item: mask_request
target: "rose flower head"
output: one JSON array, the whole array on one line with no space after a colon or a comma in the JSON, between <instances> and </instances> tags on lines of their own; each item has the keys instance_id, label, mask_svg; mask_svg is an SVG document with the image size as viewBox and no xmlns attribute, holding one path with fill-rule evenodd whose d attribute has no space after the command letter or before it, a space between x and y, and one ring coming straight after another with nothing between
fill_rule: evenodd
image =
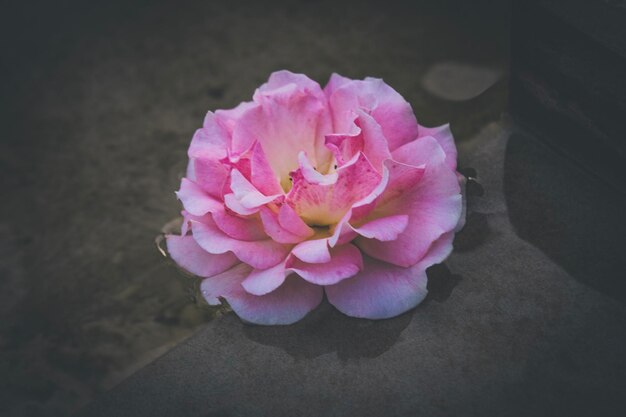
<instances>
[{"instance_id":1,"label":"rose flower head","mask_svg":"<svg viewBox=\"0 0 626 417\"><path fill-rule=\"evenodd\" d=\"M427 292L426 268L442 261L451 253L454 234L464 219L461 185L456 170L457 151L448 125L428 129L418 124L409 102L380 79L353 80L333 74L324 89L305 75L278 70L254 94L253 99L229 110L210 111L190 143L188 168L177 195L184 208L181 235L166 235L168 252L180 267L202 278L201 291L208 304L217 305L223 297L243 321L261 324L291 324L317 307L324 297L341 312L354 317L380 319L396 316L420 304Z\"/></svg>"}]
</instances>

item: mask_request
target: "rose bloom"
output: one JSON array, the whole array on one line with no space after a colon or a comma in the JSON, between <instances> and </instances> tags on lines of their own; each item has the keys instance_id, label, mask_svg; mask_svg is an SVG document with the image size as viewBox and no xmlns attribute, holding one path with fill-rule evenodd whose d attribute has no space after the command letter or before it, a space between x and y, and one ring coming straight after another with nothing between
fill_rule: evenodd
<instances>
[{"instance_id":1,"label":"rose bloom","mask_svg":"<svg viewBox=\"0 0 626 417\"><path fill-rule=\"evenodd\" d=\"M260 324L289 324L300 320L326 297L331 304L349 316L376 319L394 317L418 305L427 294L426 268L442 261L452 252L452 240L464 218L461 185L456 170L456 148L448 125L428 129L418 124L408 101L380 79L351 80L333 73L325 89L304 75L279 70L257 89L251 102L245 102L232 109L208 112L202 128L196 131L188 151L189 165L177 195L184 207L181 235L166 235L168 252L178 265L203 279L200 289L208 304L217 305L222 297L244 321Z\"/></svg>"}]
</instances>

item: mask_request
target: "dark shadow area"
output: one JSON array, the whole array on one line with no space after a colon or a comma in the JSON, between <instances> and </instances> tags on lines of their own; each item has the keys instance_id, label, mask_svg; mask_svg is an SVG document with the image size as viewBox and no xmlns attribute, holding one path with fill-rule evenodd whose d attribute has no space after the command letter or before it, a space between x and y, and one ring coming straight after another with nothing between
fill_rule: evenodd
<instances>
[{"instance_id":1,"label":"dark shadow area","mask_svg":"<svg viewBox=\"0 0 626 417\"><path fill-rule=\"evenodd\" d=\"M519 236L539 248L577 280L622 302L626 301L626 282L624 275L626 268L626 257L623 252L626 247L626 224L624 217L626 202L621 194L596 177L586 172L547 146L533 138L513 133L508 142L505 158L504 183L505 196L511 222Z\"/></svg>"},{"instance_id":2,"label":"dark shadow area","mask_svg":"<svg viewBox=\"0 0 626 417\"><path fill-rule=\"evenodd\" d=\"M427 270L428 278L427 288L429 292L424 302L428 302L430 299L440 303L444 302L449 298L457 284L462 280L462 276L458 274L453 274L447 266L444 263L440 264L434 265Z\"/></svg>"},{"instance_id":3,"label":"dark shadow area","mask_svg":"<svg viewBox=\"0 0 626 417\"><path fill-rule=\"evenodd\" d=\"M463 167L459 166L456 170L466 178L465 189L466 218L463 228L456 234L454 242L454 250L460 252L473 250L486 242L490 234L490 230L486 214L473 211L472 208L475 201L485 195L485 190L478 180L478 173L476 169L471 167Z\"/></svg>"},{"instance_id":4,"label":"dark shadow area","mask_svg":"<svg viewBox=\"0 0 626 417\"><path fill-rule=\"evenodd\" d=\"M416 311L420 310L420 306L394 318L383 320L368 320L349 317L338 311L325 299L320 306L301 321L293 325L269 327L263 326L243 326L243 332L246 337L255 342L280 348L296 359L308 359L332 352L336 352L340 360L359 358L375 358L390 349L399 339L403 331L409 324ZM428 294L422 305L428 304L431 300L440 303L445 302L452 293L453 289L463 279L460 275L452 273L444 263L428 268Z\"/></svg>"},{"instance_id":5,"label":"dark shadow area","mask_svg":"<svg viewBox=\"0 0 626 417\"><path fill-rule=\"evenodd\" d=\"M255 342L280 348L296 359L309 359L328 353L336 351L339 358L345 360L356 358L375 358L390 349L398 340L402 332L409 324L416 309L394 318L376 321L352 318L341 313L325 300L320 306L303 320L291 326L277 326L273 327L259 326L244 326L243 331L246 337Z\"/></svg>"},{"instance_id":6,"label":"dark shadow area","mask_svg":"<svg viewBox=\"0 0 626 417\"><path fill-rule=\"evenodd\" d=\"M487 241L490 234L490 228L485 214L476 212L468 212L465 225L461 231L455 236L454 245L454 250L459 252L470 251L476 248Z\"/></svg>"}]
</instances>

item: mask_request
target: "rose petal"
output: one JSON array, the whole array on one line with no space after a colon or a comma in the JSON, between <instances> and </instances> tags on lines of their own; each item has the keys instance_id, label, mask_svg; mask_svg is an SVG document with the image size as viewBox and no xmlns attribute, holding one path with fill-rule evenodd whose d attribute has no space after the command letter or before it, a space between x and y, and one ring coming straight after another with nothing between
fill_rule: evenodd
<instances>
[{"instance_id":1,"label":"rose petal","mask_svg":"<svg viewBox=\"0 0 626 417\"><path fill-rule=\"evenodd\" d=\"M334 247L338 245L342 245L351 241L358 235L348 223L353 216L353 211L351 208L332 229L332 235L327 239L329 247Z\"/></svg>"},{"instance_id":2,"label":"rose petal","mask_svg":"<svg viewBox=\"0 0 626 417\"><path fill-rule=\"evenodd\" d=\"M335 172L327 174L323 174L317 171L317 170L310 162L305 152L303 151L298 154L299 172L305 180L311 184L322 185L331 185L336 183L339 175Z\"/></svg>"},{"instance_id":3,"label":"rose petal","mask_svg":"<svg viewBox=\"0 0 626 417\"><path fill-rule=\"evenodd\" d=\"M264 295L275 290L277 288L284 283L286 276L292 272L285 269L285 262L282 262L272 267L264 270L256 269L252 270L251 272L242 283L243 288L249 293L257 296Z\"/></svg>"},{"instance_id":4,"label":"rose petal","mask_svg":"<svg viewBox=\"0 0 626 417\"><path fill-rule=\"evenodd\" d=\"M187 234L190 229L190 218L190 214L184 210L183 211L182 209L181 214L183 216L183 220L181 226L181 235L183 236L187 235Z\"/></svg>"},{"instance_id":5,"label":"rose petal","mask_svg":"<svg viewBox=\"0 0 626 417\"><path fill-rule=\"evenodd\" d=\"M454 232L448 232L443 234L431 244L426 254L418 263L421 267L425 269L433 265L443 262L452 252L453 248Z\"/></svg>"},{"instance_id":6,"label":"rose petal","mask_svg":"<svg viewBox=\"0 0 626 417\"><path fill-rule=\"evenodd\" d=\"M372 116L381 127L384 134L388 141L388 147L392 151L403 144L416 138L418 134L418 125L410 104L398 93L381 79L367 78L363 80L353 80L331 88L332 92L329 96L329 103L333 117L334 131L339 132L348 132L352 121L352 112L357 109L363 109Z\"/></svg>"},{"instance_id":7,"label":"rose petal","mask_svg":"<svg viewBox=\"0 0 626 417\"><path fill-rule=\"evenodd\" d=\"M324 263L329 262L331 258L328 246L328 238L323 239L318 239L301 242L292 249L292 254L301 260L308 263Z\"/></svg>"},{"instance_id":8,"label":"rose petal","mask_svg":"<svg viewBox=\"0 0 626 417\"><path fill-rule=\"evenodd\" d=\"M231 109L227 109L217 110L215 113L216 119L220 125L224 127L228 133L231 137L235 126L241 118L246 111L251 108L256 106L257 104L253 102L242 102L235 107Z\"/></svg>"},{"instance_id":9,"label":"rose petal","mask_svg":"<svg viewBox=\"0 0 626 417\"><path fill-rule=\"evenodd\" d=\"M386 217L380 218L366 223L361 226L353 229L358 234L366 238L375 239L381 241L389 241L396 240L399 234L403 232L408 225L409 219L409 215L394 215Z\"/></svg>"},{"instance_id":10,"label":"rose petal","mask_svg":"<svg viewBox=\"0 0 626 417\"><path fill-rule=\"evenodd\" d=\"M376 319L390 318L403 313L418 305L427 296L427 276L425 272L428 267L441 262L451 253L454 233L450 232L443 235L432 244L425 257L412 267L406 268L393 265L364 256L364 267L361 272L349 279L342 281L337 284L325 287L325 291L330 303L349 316Z\"/></svg>"},{"instance_id":11,"label":"rose petal","mask_svg":"<svg viewBox=\"0 0 626 417\"><path fill-rule=\"evenodd\" d=\"M359 208L365 205L371 205L375 208L379 208L378 212L382 211L382 207L390 201L398 199L402 202L406 191L412 188L421 181L425 171L425 165L417 166L409 165L388 159L384 164L385 168L381 181L374 191L360 202L355 204L355 208ZM391 212L384 215L393 215L398 213Z\"/></svg>"},{"instance_id":12,"label":"rose petal","mask_svg":"<svg viewBox=\"0 0 626 417\"><path fill-rule=\"evenodd\" d=\"M446 157L446 163L451 169L456 170L457 162L457 151L453 136L448 123L437 127L429 128L420 125L418 128L418 137L429 136L435 138L445 153Z\"/></svg>"},{"instance_id":13,"label":"rose petal","mask_svg":"<svg viewBox=\"0 0 626 417\"><path fill-rule=\"evenodd\" d=\"M321 93L315 94L300 88L296 84L290 83L276 89L259 91L255 95L256 106L249 108L242 116L233 130L233 151L241 151L248 149L256 140L260 143L276 176L280 179L282 188L286 190L290 188L289 173L297 168L297 156L300 151L304 151L316 161L317 168L325 172L330 164L331 154L324 146L323 135L330 132L331 127L325 99Z\"/></svg>"},{"instance_id":14,"label":"rose petal","mask_svg":"<svg viewBox=\"0 0 626 417\"><path fill-rule=\"evenodd\" d=\"M238 291L237 287L241 287L241 281L251 272L252 268L246 264L241 263L228 270L222 273L206 279L201 282L200 287L201 293L209 305L220 305L221 303L219 297L227 297L232 293ZM240 291L244 291L242 287Z\"/></svg>"},{"instance_id":15,"label":"rose petal","mask_svg":"<svg viewBox=\"0 0 626 417\"><path fill-rule=\"evenodd\" d=\"M361 130L354 124L354 131L338 134L336 133L325 135L325 145L333 154L337 163L337 166L341 166L345 164L357 153L363 151L363 138L361 134Z\"/></svg>"},{"instance_id":16,"label":"rose petal","mask_svg":"<svg viewBox=\"0 0 626 417\"><path fill-rule=\"evenodd\" d=\"M306 238L310 237L314 235L315 231L306 224L288 203L283 203L279 209L278 218L279 224L288 231L296 235Z\"/></svg>"},{"instance_id":17,"label":"rose petal","mask_svg":"<svg viewBox=\"0 0 626 417\"><path fill-rule=\"evenodd\" d=\"M253 208L247 208L242 206L233 193L229 193L224 195L224 205L229 209L235 213L244 216L252 215L258 212L260 208L259 207Z\"/></svg>"},{"instance_id":18,"label":"rose petal","mask_svg":"<svg viewBox=\"0 0 626 417\"><path fill-rule=\"evenodd\" d=\"M222 209L213 213L212 214L213 219L219 229L234 239L252 241L267 239L268 235L266 234L262 223L258 217L243 217L232 214Z\"/></svg>"},{"instance_id":19,"label":"rose petal","mask_svg":"<svg viewBox=\"0 0 626 417\"><path fill-rule=\"evenodd\" d=\"M454 232L459 232L464 226L466 221L467 207L466 183L467 181L466 177L461 174L457 172L457 177L461 191L462 199L462 212L458 222L455 227Z\"/></svg>"},{"instance_id":20,"label":"rose petal","mask_svg":"<svg viewBox=\"0 0 626 417\"><path fill-rule=\"evenodd\" d=\"M420 180L416 182L407 180L412 169L418 176L423 169L389 162L390 166L396 166L401 169L390 170L390 180L387 188L377 201L376 209L367 216L371 219L392 215L405 214L409 216L409 222L405 231L398 236L396 240L386 242L360 237L356 240L357 246L370 256L387 262L406 267L413 265L422 258L432 243L442 234L453 230L457 224L462 210L462 204L459 186L456 175L441 159L433 164L427 165Z\"/></svg>"},{"instance_id":21,"label":"rose petal","mask_svg":"<svg viewBox=\"0 0 626 417\"><path fill-rule=\"evenodd\" d=\"M392 156L395 161L410 165L417 166L429 164L438 164L441 162L446 160L446 155L445 153L437 141L432 137L426 136L412 141L396 149L392 154Z\"/></svg>"},{"instance_id":22,"label":"rose petal","mask_svg":"<svg viewBox=\"0 0 626 417\"><path fill-rule=\"evenodd\" d=\"M190 158L187 164L186 172L185 177L192 181L196 182L195 163L195 159L191 158Z\"/></svg>"},{"instance_id":23,"label":"rose petal","mask_svg":"<svg viewBox=\"0 0 626 417\"><path fill-rule=\"evenodd\" d=\"M221 199L223 195L224 185L226 184L228 176L228 169L218 160L203 158L190 160L190 164L194 167L195 182L205 190L208 194L217 199Z\"/></svg>"},{"instance_id":24,"label":"rose petal","mask_svg":"<svg viewBox=\"0 0 626 417\"><path fill-rule=\"evenodd\" d=\"M192 139L188 152L189 158L205 157L209 157L213 159L219 159L226 156L226 150L229 148L231 140L228 132L216 119L215 114L208 112L204 121L203 128L197 130Z\"/></svg>"},{"instance_id":25,"label":"rose petal","mask_svg":"<svg viewBox=\"0 0 626 417\"><path fill-rule=\"evenodd\" d=\"M227 153L227 157L221 159L220 162L228 169L229 173L233 170L238 170L248 181L251 177L251 161L250 157L253 151L253 147L245 150L241 152L234 152L233 150L229 149Z\"/></svg>"},{"instance_id":26,"label":"rose petal","mask_svg":"<svg viewBox=\"0 0 626 417\"><path fill-rule=\"evenodd\" d=\"M391 162L385 162L383 165L382 175L380 181L372 191L367 195L353 205L351 211L351 216L350 220L357 221L365 217L375 209L377 200L379 199L388 186L390 174L388 166Z\"/></svg>"},{"instance_id":27,"label":"rose petal","mask_svg":"<svg viewBox=\"0 0 626 417\"><path fill-rule=\"evenodd\" d=\"M281 244L270 239L253 241L246 241L234 239L223 232L217 227L212 219L207 219L203 222L191 221L193 237L200 246L209 253L219 254L231 251L243 262L257 269L266 269L277 264L285 259L290 250L290 246Z\"/></svg>"},{"instance_id":28,"label":"rose petal","mask_svg":"<svg viewBox=\"0 0 626 417\"><path fill-rule=\"evenodd\" d=\"M284 283L275 290L265 295L258 296L247 293L240 283L250 274L250 268L246 266L238 266L222 274L202 281L201 286L202 293L210 304L219 304L219 297L224 297L237 315L244 321L264 325L284 325L293 323L301 319L308 313L319 305L323 297L323 288L309 283L294 275L287 277Z\"/></svg>"},{"instance_id":29,"label":"rose petal","mask_svg":"<svg viewBox=\"0 0 626 417\"><path fill-rule=\"evenodd\" d=\"M207 213L219 210L223 208L223 203L212 197L197 184L184 177L181 181L181 185L180 189L176 194L178 198L182 203L186 211L194 215L201 216Z\"/></svg>"},{"instance_id":30,"label":"rose petal","mask_svg":"<svg viewBox=\"0 0 626 417\"><path fill-rule=\"evenodd\" d=\"M265 233L271 237L274 240L280 243L298 243L304 240L306 237L292 233L280 225L277 214L266 208L261 208L260 215Z\"/></svg>"},{"instance_id":31,"label":"rose petal","mask_svg":"<svg viewBox=\"0 0 626 417\"><path fill-rule=\"evenodd\" d=\"M342 76L336 73L332 73L329 80L327 84L324 88L325 95L329 98L333 94L335 90L344 85L352 81L351 79Z\"/></svg>"},{"instance_id":32,"label":"rose petal","mask_svg":"<svg viewBox=\"0 0 626 417\"><path fill-rule=\"evenodd\" d=\"M305 75L291 72L287 70L281 70L272 73L266 83L260 86L255 94L255 96L275 90L291 84L295 85L299 91L310 94L319 99L324 97L323 93L319 84Z\"/></svg>"},{"instance_id":33,"label":"rose petal","mask_svg":"<svg viewBox=\"0 0 626 417\"><path fill-rule=\"evenodd\" d=\"M336 184L322 184L312 183L306 180L299 169L293 175L293 187L287 196L286 201L293 206L295 210L307 224L321 226L336 224L350 208L353 204L369 194L379 184L381 176L371 165L363 154L359 152L351 162L338 169Z\"/></svg>"},{"instance_id":34,"label":"rose petal","mask_svg":"<svg viewBox=\"0 0 626 417\"><path fill-rule=\"evenodd\" d=\"M195 241L192 236L188 236L166 235L167 250L172 259L182 268L195 275L202 277L210 277L220 273L232 267L236 264L240 262L232 252L227 252L223 254L211 254L202 249Z\"/></svg>"},{"instance_id":35,"label":"rose petal","mask_svg":"<svg viewBox=\"0 0 626 417\"><path fill-rule=\"evenodd\" d=\"M378 172L382 172L382 165L383 161L391 157L386 139L379 124L369 115L358 108L355 112L354 125L351 129L351 133L341 134L333 134L325 136L326 145L333 153L340 167L357 153L362 152Z\"/></svg>"},{"instance_id":36,"label":"rose petal","mask_svg":"<svg viewBox=\"0 0 626 417\"><path fill-rule=\"evenodd\" d=\"M287 264L288 269L296 273L306 280L314 284L321 285L331 285L345 279L353 276L362 269L363 263L360 251L353 245L347 244L336 247L331 250L331 259L325 263L306 263L291 257Z\"/></svg>"},{"instance_id":37,"label":"rose petal","mask_svg":"<svg viewBox=\"0 0 626 417\"><path fill-rule=\"evenodd\" d=\"M231 181L230 185L235 197L244 208L251 209L260 207L273 201L282 195L282 193L268 196L264 195L236 169L233 169L230 174Z\"/></svg>"},{"instance_id":38,"label":"rose petal","mask_svg":"<svg viewBox=\"0 0 626 417\"><path fill-rule=\"evenodd\" d=\"M417 265L411 268L404 268L376 260L365 256L363 270L351 278L324 288L329 302L342 312L353 317L376 319L390 318L406 312L420 303L427 294L427 278L424 267Z\"/></svg>"},{"instance_id":39,"label":"rose petal","mask_svg":"<svg viewBox=\"0 0 626 417\"><path fill-rule=\"evenodd\" d=\"M253 148L251 162L251 182L263 195L273 195L282 194L283 192L278 179L271 167L260 143L256 143Z\"/></svg>"}]
</instances>

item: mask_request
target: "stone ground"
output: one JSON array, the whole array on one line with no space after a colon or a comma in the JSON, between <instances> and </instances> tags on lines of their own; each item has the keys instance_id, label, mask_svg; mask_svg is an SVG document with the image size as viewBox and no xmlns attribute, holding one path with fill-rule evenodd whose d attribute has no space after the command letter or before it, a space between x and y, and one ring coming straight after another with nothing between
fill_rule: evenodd
<instances>
[{"instance_id":1,"label":"stone ground","mask_svg":"<svg viewBox=\"0 0 626 417\"><path fill-rule=\"evenodd\" d=\"M109 2L104 6L69 1L15 4L2 13L2 59L0 167L1 194L0 293L0 415L58 416L73 412L200 329L215 313L195 303L192 287L157 252L153 242L161 227L176 215L180 207L173 194L185 166L185 149L207 110L231 107L250 97L254 89L274 70L285 68L306 73L323 84L333 71L352 77L376 76L384 78L410 101L423 125L450 122L461 148L461 163L471 167L478 153L491 157L476 138L500 137L512 127L502 116L507 101L508 6L489 2L417 1L410 6L361 2L274 3L248 2L223 5L202 1L186 3ZM579 229L572 235L561 226L587 221L574 215L557 216L563 209L586 204L573 196L576 188L554 193L554 189L535 191L544 182L530 173L528 178L509 175L514 211L523 226L515 230L530 243L512 268L534 270L524 262L524 252L535 247L591 289L595 301L584 305L593 310L606 302L623 325L623 309L610 301L625 294L614 282L616 264L605 250L618 228ZM466 243L458 242L460 253L440 273L440 290L433 292L431 307L454 294L479 321L490 321L488 307L472 313L472 293L464 291L462 283L480 279L480 269L465 271L461 259L475 256L470 249L491 237L491 221L480 210L470 213ZM427 319L416 313L377 325L357 324L351 334L358 340L376 339L371 348L358 347L356 357L377 357L395 345L409 324ZM349 360L355 348L343 345L331 327L329 340L284 349L295 357L315 357L332 351ZM242 329L261 345L292 345L283 330ZM487 162L478 174L486 191L502 172L490 170ZM571 256L585 237L592 236L587 256ZM515 333L502 332L499 346L515 345ZM536 162L532 155L509 162L524 168ZM603 218L610 220L619 206L609 200ZM550 220L546 227L527 221L533 217ZM494 268L499 259L486 259L481 268ZM230 316L216 322L240 327ZM527 142L518 137L506 146L521 146ZM428 337L447 337L443 327ZM541 195L540 205L523 205ZM615 368L614 376L623 376L623 368ZM549 295L542 306L550 309Z\"/></svg>"}]
</instances>

